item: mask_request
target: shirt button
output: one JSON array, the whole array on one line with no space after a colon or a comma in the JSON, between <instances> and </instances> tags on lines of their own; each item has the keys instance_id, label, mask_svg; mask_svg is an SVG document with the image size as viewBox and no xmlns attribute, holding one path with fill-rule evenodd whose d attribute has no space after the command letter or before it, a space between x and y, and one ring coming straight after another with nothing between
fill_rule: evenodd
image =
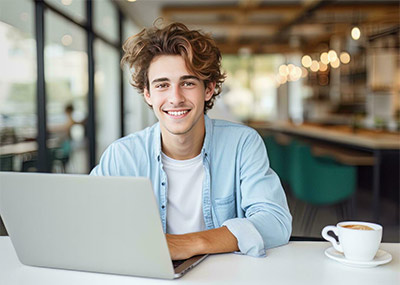
<instances>
[{"instance_id":1,"label":"shirt button","mask_svg":"<svg viewBox=\"0 0 400 285\"><path fill-rule=\"evenodd\" d=\"M163 209L166 207L163 205L160 207Z\"/></svg>"},{"instance_id":2,"label":"shirt button","mask_svg":"<svg viewBox=\"0 0 400 285\"><path fill-rule=\"evenodd\" d=\"M164 186L165 186L165 182L162 182L161 185Z\"/></svg>"}]
</instances>

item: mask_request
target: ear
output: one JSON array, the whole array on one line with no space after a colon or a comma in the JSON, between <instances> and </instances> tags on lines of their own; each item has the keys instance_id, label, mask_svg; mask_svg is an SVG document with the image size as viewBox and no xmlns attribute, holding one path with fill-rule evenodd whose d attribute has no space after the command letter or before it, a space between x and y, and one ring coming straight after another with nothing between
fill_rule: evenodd
<instances>
[{"instance_id":1,"label":"ear","mask_svg":"<svg viewBox=\"0 0 400 285\"><path fill-rule=\"evenodd\" d=\"M214 95L215 85L216 87L216 82L209 82L206 88L205 93L205 101L209 101L212 97Z\"/></svg>"},{"instance_id":2,"label":"ear","mask_svg":"<svg viewBox=\"0 0 400 285\"><path fill-rule=\"evenodd\" d=\"M152 99L150 94L147 88L145 88L144 91L144 98L148 105L152 106Z\"/></svg>"}]
</instances>

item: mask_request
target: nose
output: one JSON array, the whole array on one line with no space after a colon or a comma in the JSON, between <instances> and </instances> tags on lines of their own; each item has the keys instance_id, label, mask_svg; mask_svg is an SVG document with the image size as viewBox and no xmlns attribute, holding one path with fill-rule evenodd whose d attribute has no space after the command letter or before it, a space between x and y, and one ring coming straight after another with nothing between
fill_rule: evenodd
<instances>
[{"instance_id":1,"label":"nose","mask_svg":"<svg viewBox=\"0 0 400 285\"><path fill-rule=\"evenodd\" d=\"M182 104L185 100L185 98L183 94L182 95L182 90L180 90L179 85L176 85L171 88L171 91L169 95L169 103L175 106Z\"/></svg>"}]
</instances>

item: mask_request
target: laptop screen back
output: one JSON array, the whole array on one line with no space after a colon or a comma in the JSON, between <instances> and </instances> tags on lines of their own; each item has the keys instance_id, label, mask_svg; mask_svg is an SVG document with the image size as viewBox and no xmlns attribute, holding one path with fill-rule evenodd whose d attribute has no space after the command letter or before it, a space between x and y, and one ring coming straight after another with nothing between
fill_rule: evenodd
<instances>
[{"instance_id":1,"label":"laptop screen back","mask_svg":"<svg viewBox=\"0 0 400 285\"><path fill-rule=\"evenodd\" d=\"M168 248L162 228L157 205L149 179L134 177L98 177L82 175L71 175L0 172L0 213L21 262L29 265L99 272L173 279L174 273Z\"/></svg>"}]
</instances>

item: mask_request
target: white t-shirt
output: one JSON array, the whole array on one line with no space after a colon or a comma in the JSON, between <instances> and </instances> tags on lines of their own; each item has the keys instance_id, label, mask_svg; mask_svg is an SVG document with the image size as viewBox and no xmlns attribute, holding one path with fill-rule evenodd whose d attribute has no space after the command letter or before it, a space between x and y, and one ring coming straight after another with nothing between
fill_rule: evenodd
<instances>
[{"instance_id":1,"label":"white t-shirt","mask_svg":"<svg viewBox=\"0 0 400 285\"><path fill-rule=\"evenodd\" d=\"M182 234L201 231L205 230L205 225L203 216L202 199L202 187L204 175L204 168L201 154L189 160L176 160L169 157L162 153L162 161L164 169L167 175L168 185L167 222L167 233L174 234Z\"/></svg>"}]
</instances>

